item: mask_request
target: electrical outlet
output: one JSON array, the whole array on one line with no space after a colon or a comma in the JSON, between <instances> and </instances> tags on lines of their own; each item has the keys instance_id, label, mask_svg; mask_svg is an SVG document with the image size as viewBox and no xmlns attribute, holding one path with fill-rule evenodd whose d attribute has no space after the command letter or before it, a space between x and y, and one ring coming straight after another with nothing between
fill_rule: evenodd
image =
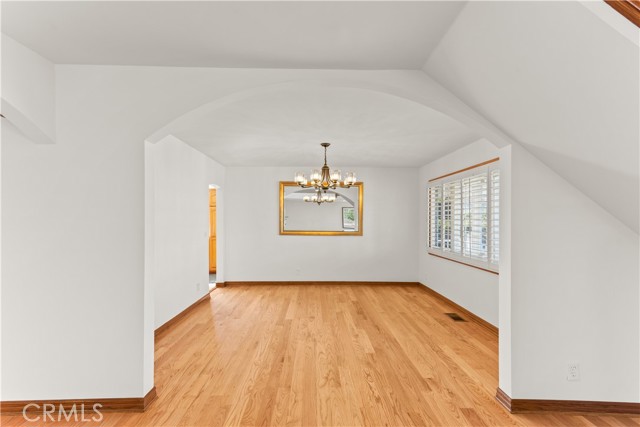
<instances>
[{"instance_id":1,"label":"electrical outlet","mask_svg":"<svg viewBox=\"0 0 640 427\"><path fill-rule=\"evenodd\" d=\"M201 284L199 283L197 283L196 286L197 291L200 291L201 289Z\"/></svg>"},{"instance_id":2,"label":"electrical outlet","mask_svg":"<svg viewBox=\"0 0 640 427\"><path fill-rule=\"evenodd\" d=\"M579 365L577 362L573 362L568 364L568 371L567 380L570 381L579 381L580 379L580 372Z\"/></svg>"}]
</instances>

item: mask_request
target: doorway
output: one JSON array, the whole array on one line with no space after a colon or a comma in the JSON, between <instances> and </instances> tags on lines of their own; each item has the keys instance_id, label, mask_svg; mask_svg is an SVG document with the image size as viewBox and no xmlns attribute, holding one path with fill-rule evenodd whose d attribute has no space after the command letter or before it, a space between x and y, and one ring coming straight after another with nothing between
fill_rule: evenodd
<instances>
[{"instance_id":1,"label":"doorway","mask_svg":"<svg viewBox=\"0 0 640 427\"><path fill-rule=\"evenodd\" d=\"M216 282L217 266L217 234L216 223L217 211L216 213L217 205L216 201L217 191L215 188L210 188L209 191L209 253L209 280L210 286L214 286Z\"/></svg>"}]
</instances>

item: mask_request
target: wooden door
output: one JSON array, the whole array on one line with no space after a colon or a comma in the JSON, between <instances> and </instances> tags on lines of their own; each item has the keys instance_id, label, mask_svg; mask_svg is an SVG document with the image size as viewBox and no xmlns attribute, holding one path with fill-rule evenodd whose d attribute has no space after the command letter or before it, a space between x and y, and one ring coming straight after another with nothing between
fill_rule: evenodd
<instances>
[{"instance_id":1,"label":"wooden door","mask_svg":"<svg viewBox=\"0 0 640 427\"><path fill-rule=\"evenodd\" d=\"M209 203L210 217L210 226L209 249L209 273L216 273L216 189L210 189Z\"/></svg>"}]
</instances>

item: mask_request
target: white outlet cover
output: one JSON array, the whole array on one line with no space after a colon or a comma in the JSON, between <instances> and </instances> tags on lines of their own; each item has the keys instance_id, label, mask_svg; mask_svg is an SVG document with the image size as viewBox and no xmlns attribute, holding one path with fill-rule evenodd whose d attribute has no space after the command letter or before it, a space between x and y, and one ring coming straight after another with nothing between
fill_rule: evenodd
<instances>
[{"instance_id":1,"label":"white outlet cover","mask_svg":"<svg viewBox=\"0 0 640 427\"><path fill-rule=\"evenodd\" d=\"M577 363L572 363L568 364L568 371L567 380L570 381L579 381L580 379L580 371L579 364Z\"/></svg>"}]
</instances>

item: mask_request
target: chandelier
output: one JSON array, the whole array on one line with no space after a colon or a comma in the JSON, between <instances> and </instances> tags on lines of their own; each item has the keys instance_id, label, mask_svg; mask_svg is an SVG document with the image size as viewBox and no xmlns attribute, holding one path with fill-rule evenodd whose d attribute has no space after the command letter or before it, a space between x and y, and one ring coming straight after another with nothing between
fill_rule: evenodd
<instances>
[{"instance_id":1,"label":"chandelier","mask_svg":"<svg viewBox=\"0 0 640 427\"><path fill-rule=\"evenodd\" d=\"M316 190L315 194L302 198L306 202L313 202L319 205L323 203L331 203L336 201L338 195L334 192L328 192L329 189L334 190L339 187L342 188L348 188L356 183L356 177L354 172L347 172L343 181L340 169L331 171L327 163L327 149L331 143L322 143L320 144L324 149L324 164L321 170L312 170L309 179L301 172L296 172L294 180L301 188L313 188Z\"/></svg>"}]
</instances>

